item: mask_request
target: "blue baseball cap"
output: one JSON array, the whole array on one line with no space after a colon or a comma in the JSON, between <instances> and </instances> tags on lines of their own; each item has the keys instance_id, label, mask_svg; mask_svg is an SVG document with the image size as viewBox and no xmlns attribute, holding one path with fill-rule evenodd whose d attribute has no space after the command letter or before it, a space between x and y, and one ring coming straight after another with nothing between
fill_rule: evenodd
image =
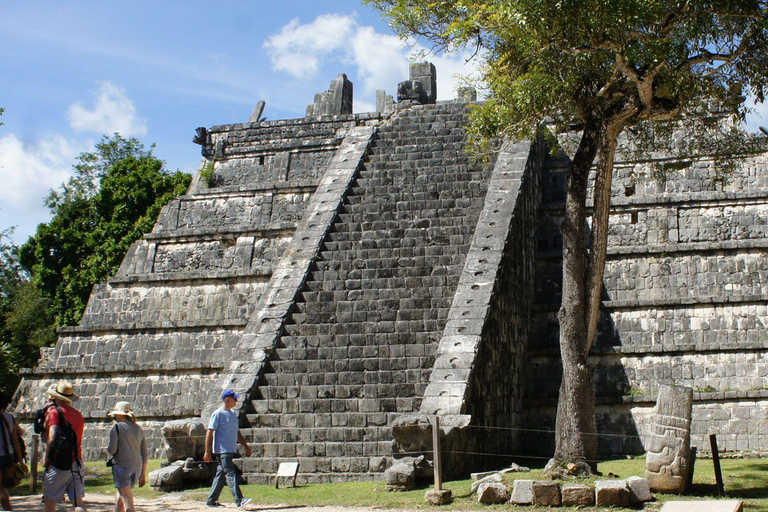
<instances>
[{"instance_id":1,"label":"blue baseball cap","mask_svg":"<svg viewBox=\"0 0 768 512\"><path fill-rule=\"evenodd\" d=\"M222 393L221 397L222 399L229 398L239 399L239 395L238 395L231 389L227 389Z\"/></svg>"}]
</instances>

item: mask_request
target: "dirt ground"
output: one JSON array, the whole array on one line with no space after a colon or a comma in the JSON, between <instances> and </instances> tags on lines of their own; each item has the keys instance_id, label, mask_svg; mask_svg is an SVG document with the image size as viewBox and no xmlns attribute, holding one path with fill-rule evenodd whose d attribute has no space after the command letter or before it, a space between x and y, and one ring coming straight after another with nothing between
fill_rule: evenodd
<instances>
[{"instance_id":1,"label":"dirt ground","mask_svg":"<svg viewBox=\"0 0 768 512\"><path fill-rule=\"evenodd\" d=\"M159 511L168 512L196 512L209 511L218 509L206 507L204 502L198 501L185 500L182 495L175 494L171 496L163 496L155 500L137 499L135 503L137 512L155 512ZM371 512L375 510L380 511L383 509L377 509L358 507L301 507L290 505L255 505L249 504L241 510L265 512L269 511L288 512ZM89 512L112 512L114 505L114 497L97 494L91 494L86 496L85 504ZM12 497L12 504L14 511L33 511L38 512L42 510L40 495L22 497ZM57 508L57 512L74 510L69 502L63 502ZM218 510L238 510L233 504L229 503L223 508Z\"/></svg>"}]
</instances>

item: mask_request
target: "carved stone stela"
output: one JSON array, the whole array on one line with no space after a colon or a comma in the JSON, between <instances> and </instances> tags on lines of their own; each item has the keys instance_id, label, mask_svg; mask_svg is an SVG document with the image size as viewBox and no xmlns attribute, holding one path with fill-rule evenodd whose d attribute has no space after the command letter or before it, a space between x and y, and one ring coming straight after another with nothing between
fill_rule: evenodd
<instances>
[{"instance_id":1,"label":"carved stone stela","mask_svg":"<svg viewBox=\"0 0 768 512\"><path fill-rule=\"evenodd\" d=\"M646 462L646 476L651 490L655 492L674 493L684 493L690 466L690 432L693 398L693 389L685 387L661 385L659 389L658 397L648 439L648 448Z\"/></svg>"}]
</instances>

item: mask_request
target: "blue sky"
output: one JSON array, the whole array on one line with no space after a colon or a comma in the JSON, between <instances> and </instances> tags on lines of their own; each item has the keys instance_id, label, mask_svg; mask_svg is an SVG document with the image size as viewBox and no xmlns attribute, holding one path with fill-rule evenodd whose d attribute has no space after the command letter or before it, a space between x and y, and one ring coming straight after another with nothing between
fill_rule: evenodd
<instances>
[{"instance_id":1,"label":"blue sky","mask_svg":"<svg viewBox=\"0 0 768 512\"><path fill-rule=\"evenodd\" d=\"M200 148L191 142L196 127L245 122L258 100L266 101L265 115L269 120L302 117L317 92L325 91L339 73L345 72L354 84L355 112L374 111L376 88L393 94L398 82L407 79L409 58L424 48L413 42L404 45L373 10L354 0L328 0L236 1L225 4L195 0L113 2L86 0L71 2L44 0L18 2L0 1L0 107L5 107L0 134L0 230L17 225L14 241L21 244L49 214L42 201L49 191L67 180L78 153L91 150L104 134L121 133L124 137L135 136L147 145L156 144L155 154L171 169L194 173L200 162ZM429 56L438 72L438 99L453 98L458 74L472 73L463 55ZM751 119L751 129L768 122L765 115Z\"/></svg>"},{"instance_id":2,"label":"blue sky","mask_svg":"<svg viewBox=\"0 0 768 512\"><path fill-rule=\"evenodd\" d=\"M167 167L193 173L200 163L199 147L191 142L196 127L247 121L257 101L266 101L265 115L269 120L302 117L317 92L327 90L331 80L343 71L354 84L355 112L374 111L376 88L394 94L397 83L408 78L408 58L422 47L400 41L373 10L354 0L295 0L216 3L197 1L70 2L35 0L35 2L0 2L0 63L0 107L5 107L0 134L0 230L17 225L14 241L20 243L33 233L37 224L50 219L42 198L68 178L78 153L92 150L103 134L118 133L139 138L145 145L156 144L155 154L167 162ZM438 69L438 99L453 98L458 74L470 72L461 55L429 57Z\"/></svg>"}]
</instances>

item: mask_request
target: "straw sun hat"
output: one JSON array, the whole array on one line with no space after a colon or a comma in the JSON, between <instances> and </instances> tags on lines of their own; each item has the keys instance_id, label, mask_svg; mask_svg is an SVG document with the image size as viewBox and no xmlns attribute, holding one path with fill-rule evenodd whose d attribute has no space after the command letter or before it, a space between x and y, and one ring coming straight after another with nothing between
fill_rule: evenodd
<instances>
[{"instance_id":1,"label":"straw sun hat","mask_svg":"<svg viewBox=\"0 0 768 512\"><path fill-rule=\"evenodd\" d=\"M132 406L129 402L125 401L119 401L114 405L114 410L108 413L109 417L113 417L117 415L122 415L127 416L131 418L136 418L132 410Z\"/></svg>"},{"instance_id":2,"label":"straw sun hat","mask_svg":"<svg viewBox=\"0 0 768 512\"><path fill-rule=\"evenodd\" d=\"M74 393L73 385L70 382L62 380L55 385L50 386L47 391L48 395L52 398L64 401L71 404L73 402L79 399L78 395Z\"/></svg>"}]
</instances>

